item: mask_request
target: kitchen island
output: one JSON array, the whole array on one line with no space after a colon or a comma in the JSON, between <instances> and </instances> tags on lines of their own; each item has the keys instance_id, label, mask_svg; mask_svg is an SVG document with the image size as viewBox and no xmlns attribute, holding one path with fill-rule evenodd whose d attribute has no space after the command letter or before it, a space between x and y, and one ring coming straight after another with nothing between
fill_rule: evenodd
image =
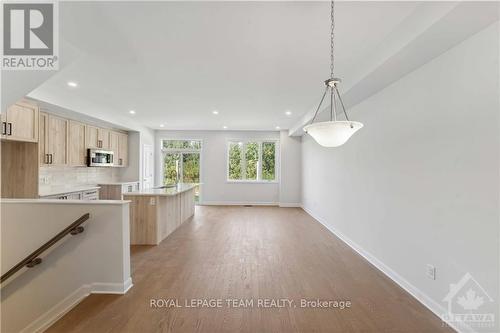
<instances>
[{"instance_id":1,"label":"kitchen island","mask_svg":"<svg viewBox=\"0 0 500 333\"><path fill-rule=\"evenodd\" d=\"M197 184L181 183L171 187L165 187L146 189L140 191L127 193L123 194L124 200L130 200L130 244L135 245L142 244L157 245L183 223L188 220L194 215L195 197L195 188Z\"/></svg>"}]
</instances>

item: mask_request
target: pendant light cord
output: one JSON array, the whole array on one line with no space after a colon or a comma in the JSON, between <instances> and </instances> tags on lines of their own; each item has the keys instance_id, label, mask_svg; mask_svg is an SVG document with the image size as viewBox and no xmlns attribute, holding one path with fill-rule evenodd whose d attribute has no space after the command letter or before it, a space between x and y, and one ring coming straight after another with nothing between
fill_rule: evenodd
<instances>
[{"instance_id":1,"label":"pendant light cord","mask_svg":"<svg viewBox=\"0 0 500 333\"><path fill-rule=\"evenodd\" d=\"M335 14L334 5L334 1L332 0L331 3L331 29L330 38L331 58L331 65L330 63L331 77L329 78L333 79L334 77L334 31L335 27L334 12Z\"/></svg>"}]
</instances>

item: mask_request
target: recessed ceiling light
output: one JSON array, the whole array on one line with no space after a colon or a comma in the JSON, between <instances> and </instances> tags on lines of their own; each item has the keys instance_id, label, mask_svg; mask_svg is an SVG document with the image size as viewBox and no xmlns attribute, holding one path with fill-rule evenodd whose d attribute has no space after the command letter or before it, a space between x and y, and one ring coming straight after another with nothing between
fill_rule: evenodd
<instances>
[{"instance_id":1,"label":"recessed ceiling light","mask_svg":"<svg viewBox=\"0 0 500 333\"><path fill-rule=\"evenodd\" d=\"M67 85L71 87L77 87L78 85L77 83L73 81L69 81L68 83L67 81Z\"/></svg>"},{"instance_id":2,"label":"recessed ceiling light","mask_svg":"<svg viewBox=\"0 0 500 333\"><path fill-rule=\"evenodd\" d=\"M227 129L228 127L227 126L223 126L223 129Z\"/></svg>"},{"instance_id":3,"label":"recessed ceiling light","mask_svg":"<svg viewBox=\"0 0 500 333\"><path fill-rule=\"evenodd\" d=\"M277 131L278 130L280 129L280 126L277 126L275 127Z\"/></svg>"},{"instance_id":4,"label":"recessed ceiling light","mask_svg":"<svg viewBox=\"0 0 500 333\"><path fill-rule=\"evenodd\" d=\"M159 127L163 128L165 125L164 124L160 124Z\"/></svg>"},{"instance_id":5,"label":"recessed ceiling light","mask_svg":"<svg viewBox=\"0 0 500 333\"><path fill-rule=\"evenodd\" d=\"M293 113L291 111L287 111L284 113L288 116L289 116Z\"/></svg>"},{"instance_id":6,"label":"recessed ceiling light","mask_svg":"<svg viewBox=\"0 0 500 333\"><path fill-rule=\"evenodd\" d=\"M132 114L136 114L136 111L132 110L130 110L129 113Z\"/></svg>"},{"instance_id":7,"label":"recessed ceiling light","mask_svg":"<svg viewBox=\"0 0 500 333\"><path fill-rule=\"evenodd\" d=\"M215 115L218 115L220 113L216 110L214 110L211 112Z\"/></svg>"}]
</instances>

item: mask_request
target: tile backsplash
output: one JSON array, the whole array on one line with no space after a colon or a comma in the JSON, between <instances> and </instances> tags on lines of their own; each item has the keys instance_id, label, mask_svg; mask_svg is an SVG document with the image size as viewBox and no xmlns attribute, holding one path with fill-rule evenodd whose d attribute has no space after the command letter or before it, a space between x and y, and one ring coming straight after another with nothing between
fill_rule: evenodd
<instances>
[{"instance_id":1,"label":"tile backsplash","mask_svg":"<svg viewBox=\"0 0 500 333\"><path fill-rule=\"evenodd\" d=\"M77 167L51 166L49 167L40 167L39 178L39 182L40 188L81 185L92 184L97 184L101 182L111 182L119 180L119 174L116 168L83 167Z\"/></svg>"}]
</instances>

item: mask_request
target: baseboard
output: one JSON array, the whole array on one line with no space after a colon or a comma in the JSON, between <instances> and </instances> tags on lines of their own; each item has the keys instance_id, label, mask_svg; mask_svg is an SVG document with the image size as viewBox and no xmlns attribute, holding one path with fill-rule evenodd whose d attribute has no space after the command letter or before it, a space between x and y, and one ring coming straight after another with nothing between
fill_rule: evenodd
<instances>
[{"instance_id":1,"label":"baseboard","mask_svg":"<svg viewBox=\"0 0 500 333\"><path fill-rule=\"evenodd\" d=\"M443 314L447 313L447 309L436 302L419 289L410 283L396 272L373 255L364 249L339 231L331 227L321 218L305 207L303 205L301 208L319 223L336 236L355 251L402 288L437 316L441 319ZM447 322L445 323L458 332L463 333L476 333L472 328L464 323Z\"/></svg>"},{"instance_id":2,"label":"baseboard","mask_svg":"<svg viewBox=\"0 0 500 333\"><path fill-rule=\"evenodd\" d=\"M54 306L23 329L20 333L43 332L73 308L85 298L91 294L124 294L133 286L131 277L122 284L120 283L96 283L83 285Z\"/></svg>"},{"instance_id":3,"label":"baseboard","mask_svg":"<svg viewBox=\"0 0 500 333\"><path fill-rule=\"evenodd\" d=\"M300 207L302 206L301 203L286 203L280 202L279 205L279 207L292 207L290 208L296 207Z\"/></svg>"},{"instance_id":4,"label":"baseboard","mask_svg":"<svg viewBox=\"0 0 500 333\"><path fill-rule=\"evenodd\" d=\"M204 205L211 206L209 205L219 206L242 206L246 205L259 206L278 206L278 202L250 202L230 201L204 201L199 204L200 205Z\"/></svg>"},{"instance_id":5,"label":"baseboard","mask_svg":"<svg viewBox=\"0 0 500 333\"><path fill-rule=\"evenodd\" d=\"M99 294L124 294L133 286L131 277L122 284L118 283L93 283L92 286L92 292L90 293Z\"/></svg>"}]
</instances>

